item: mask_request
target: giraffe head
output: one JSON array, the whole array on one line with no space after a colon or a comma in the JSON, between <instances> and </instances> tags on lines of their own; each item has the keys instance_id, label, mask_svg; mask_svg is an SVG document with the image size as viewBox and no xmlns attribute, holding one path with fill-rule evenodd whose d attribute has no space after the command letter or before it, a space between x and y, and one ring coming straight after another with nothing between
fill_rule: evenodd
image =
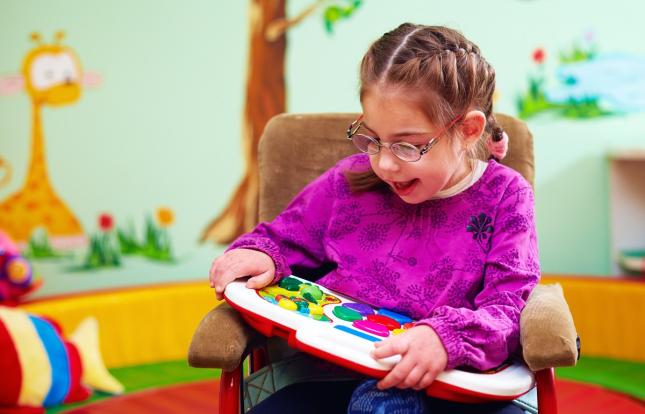
<instances>
[{"instance_id":1,"label":"giraffe head","mask_svg":"<svg viewBox=\"0 0 645 414\"><path fill-rule=\"evenodd\" d=\"M55 36L55 43L47 44L42 42L40 34L32 33L31 38L37 45L25 57L22 67L22 76L24 80L24 86L34 102L39 105L50 105L55 106L69 104L78 100L81 94L82 68L76 55L71 48L61 45L61 41L64 37L64 32L57 32Z\"/></svg>"}]
</instances>

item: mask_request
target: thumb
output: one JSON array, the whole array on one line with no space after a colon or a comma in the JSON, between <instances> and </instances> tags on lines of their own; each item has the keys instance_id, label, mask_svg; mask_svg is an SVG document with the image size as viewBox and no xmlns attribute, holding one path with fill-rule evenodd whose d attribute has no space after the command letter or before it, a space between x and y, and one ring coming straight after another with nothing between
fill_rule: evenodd
<instances>
[{"instance_id":1,"label":"thumb","mask_svg":"<svg viewBox=\"0 0 645 414\"><path fill-rule=\"evenodd\" d=\"M264 272L249 279L246 284L246 288L259 289L266 286L273 280L274 276L274 270L268 270Z\"/></svg>"}]
</instances>

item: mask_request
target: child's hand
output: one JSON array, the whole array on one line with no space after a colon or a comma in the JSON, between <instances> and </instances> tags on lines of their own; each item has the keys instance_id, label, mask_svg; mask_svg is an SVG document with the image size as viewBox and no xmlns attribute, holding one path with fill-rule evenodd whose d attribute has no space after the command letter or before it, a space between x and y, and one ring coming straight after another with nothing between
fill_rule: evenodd
<instances>
[{"instance_id":1,"label":"child's hand","mask_svg":"<svg viewBox=\"0 0 645 414\"><path fill-rule=\"evenodd\" d=\"M215 289L217 299L222 300L224 290L227 285L234 280L242 277L251 276L245 285L249 288L253 288L258 289L268 285L274 279L275 271L275 265L271 257L264 253L255 250L239 248L231 250L214 260L209 273L210 286Z\"/></svg>"},{"instance_id":2,"label":"child's hand","mask_svg":"<svg viewBox=\"0 0 645 414\"><path fill-rule=\"evenodd\" d=\"M429 386L440 373L445 370L447 362L447 353L439 338L433 329L426 325L418 325L401 334L392 337L383 341L375 343L375 348L372 352L372 356L376 359L384 358L395 355L401 355L401 360L377 385L380 390L395 386L399 388L412 388L418 391Z\"/></svg>"}]
</instances>

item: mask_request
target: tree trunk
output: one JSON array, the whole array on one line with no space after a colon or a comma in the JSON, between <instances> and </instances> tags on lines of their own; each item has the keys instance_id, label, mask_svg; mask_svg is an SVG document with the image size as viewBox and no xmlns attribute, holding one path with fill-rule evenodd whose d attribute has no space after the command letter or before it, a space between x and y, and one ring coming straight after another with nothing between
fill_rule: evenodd
<instances>
[{"instance_id":1,"label":"tree trunk","mask_svg":"<svg viewBox=\"0 0 645 414\"><path fill-rule=\"evenodd\" d=\"M268 120L275 115L285 111L285 93L284 66L286 43L285 34L271 42L266 39L265 32L268 25L277 19L285 19L285 0L251 0L249 14L250 42L245 103L242 130L242 138L245 163L245 174L224 211L208 225L202 234L201 240L222 243L229 243L240 235L252 229L257 224L258 208L258 159L257 150L260 137Z\"/></svg>"}]
</instances>

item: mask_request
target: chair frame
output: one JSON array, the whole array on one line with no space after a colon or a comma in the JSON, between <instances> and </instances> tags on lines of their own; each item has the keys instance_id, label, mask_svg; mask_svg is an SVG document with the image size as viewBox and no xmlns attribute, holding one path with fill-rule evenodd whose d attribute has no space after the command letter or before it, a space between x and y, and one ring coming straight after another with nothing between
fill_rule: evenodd
<instances>
[{"instance_id":1,"label":"chair frame","mask_svg":"<svg viewBox=\"0 0 645 414\"><path fill-rule=\"evenodd\" d=\"M235 369L228 371L222 371L220 379L219 402L219 409L221 414L240 414L243 410L243 368L245 359L249 358L249 373L253 373L265 366L269 363L268 354L266 347L259 347L245 350L239 364ZM539 414L558 414L556 397L554 368L551 367L534 372L536 383ZM523 123L518 123L520 128L525 130L524 132L528 134L529 146L526 159L517 159L511 156L510 163L518 165L522 163L529 163L529 170L522 173L528 181L532 183L533 177L533 161L532 138L530 132ZM286 118L321 117L325 123L340 116L346 116L351 114L309 114L305 115L287 114L282 114L273 118L267 125L267 129L275 122L284 122ZM276 207L272 206L275 210L265 209L260 204L260 219L263 220L275 214ZM267 145L260 139L260 164L263 163L262 147ZM511 117L497 114L498 118L506 119ZM260 193L264 190L260 182ZM341 136L343 130L339 130Z\"/></svg>"}]
</instances>

